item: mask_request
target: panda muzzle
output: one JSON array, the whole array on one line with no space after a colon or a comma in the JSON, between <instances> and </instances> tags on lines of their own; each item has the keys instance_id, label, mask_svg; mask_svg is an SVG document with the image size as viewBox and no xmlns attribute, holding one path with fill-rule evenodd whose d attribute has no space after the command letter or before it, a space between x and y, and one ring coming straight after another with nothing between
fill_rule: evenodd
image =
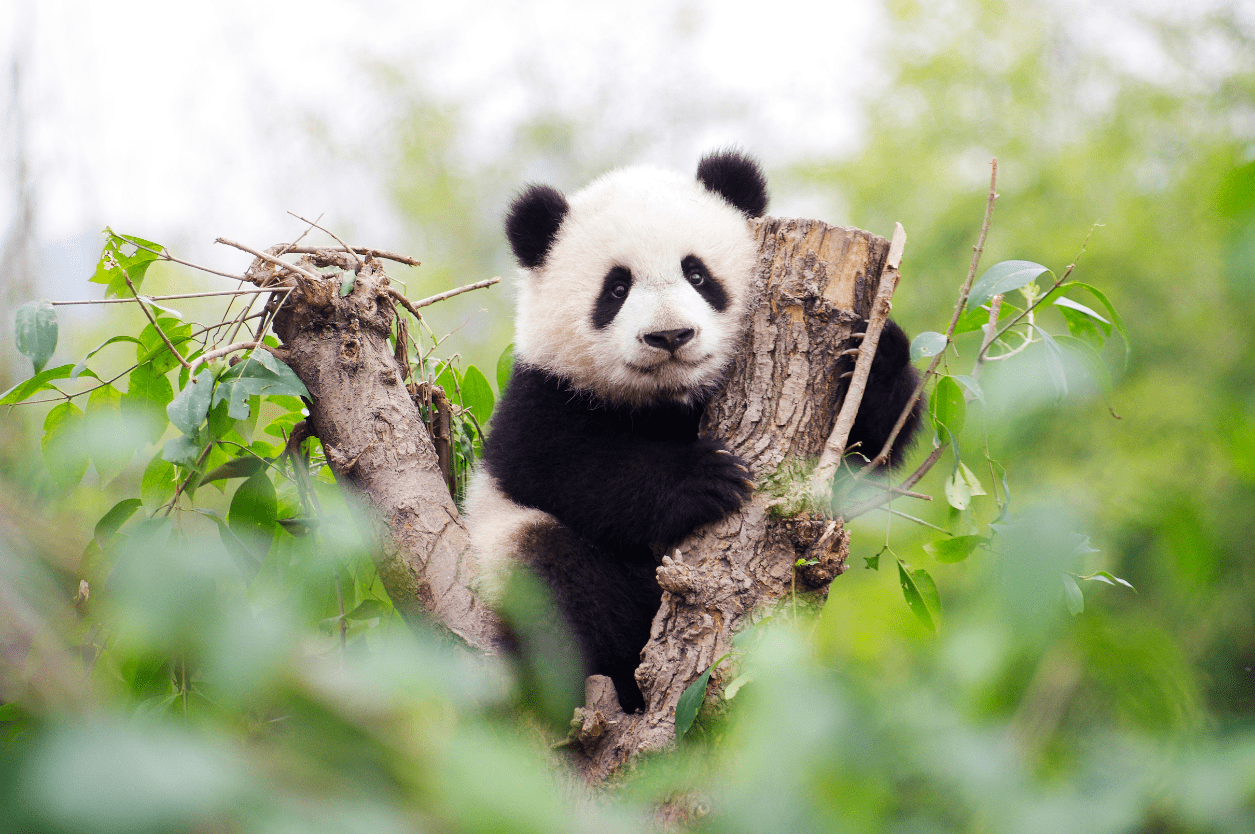
<instances>
[{"instance_id":1,"label":"panda muzzle","mask_svg":"<svg viewBox=\"0 0 1255 834\"><path fill-rule=\"evenodd\" d=\"M642 339L647 345L675 354L680 348L691 341L695 335L695 331L689 328L657 331L643 334Z\"/></svg>"}]
</instances>

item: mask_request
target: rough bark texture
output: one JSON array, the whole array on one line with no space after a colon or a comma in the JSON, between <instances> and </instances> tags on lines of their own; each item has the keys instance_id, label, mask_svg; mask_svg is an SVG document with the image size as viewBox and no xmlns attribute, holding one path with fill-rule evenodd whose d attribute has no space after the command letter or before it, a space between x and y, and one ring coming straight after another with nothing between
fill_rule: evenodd
<instances>
[{"instance_id":1,"label":"rough bark texture","mask_svg":"<svg viewBox=\"0 0 1255 834\"><path fill-rule=\"evenodd\" d=\"M854 326L867 314L888 250L888 241L861 230L829 226L818 221L770 218L758 221L760 266L756 281L759 300L750 307L747 337L721 396L708 408L703 431L725 439L733 451L748 461L757 480L791 460L814 462L831 433L845 384L838 375L853 366L852 358L839 356L849 345ZM639 752L673 743L675 705L685 688L730 648L732 635L755 612L789 594L794 586L793 565L800 559L817 562L797 572L797 590L821 590L844 569L849 543L840 520L805 516L778 520L769 511L770 496L760 491L740 513L696 533L659 568L659 580L665 592L637 676L650 707L644 715L623 715L603 684L590 679L589 704L583 709L579 740L584 753L581 765L592 780L603 778ZM721 680L718 671L710 681L715 692Z\"/></svg>"},{"instance_id":2,"label":"rough bark texture","mask_svg":"<svg viewBox=\"0 0 1255 834\"><path fill-rule=\"evenodd\" d=\"M287 362L311 391L310 423L339 482L352 486L373 524L378 542L376 567L395 605L408 618L428 618L448 628L474 647L494 653L499 647L498 623L492 613L469 589L475 574L467 533L443 478L435 449L402 377L402 371L387 340L396 312L380 262L369 260L360 270L351 294L339 296L340 279L328 278L318 284L305 280L280 309L274 328L284 343ZM327 261L314 256L317 266Z\"/></svg>"},{"instance_id":3,"label":"rough bark texture","mask_svg":"<svg viewBox=\"0 0 1255 834\"><path fill-rule=\"evenodd\" d=\"M316 282L259 260L249 275L260 284L296 284L299 288L283 303L275 328L285 344L286 360L308 387L313 401L310 421L338 478L361 493L379 534L378 569L397 607L410 616L422 614L440 622L478 648L492 652L500 646L497 622L471 591L475 566L467 548L467 535L441 475L437 455L386 339L396 311L386 275L368 258L350 295L340 297L338 278ZM756 222L760 256L754 300L749 307L746 339L720 397L708 408L703 431L724 439L761 480L789 461L815 462L831 431L845 386L839 375L854 366L852 357L841 357L856 323L867 315L889 243L863 230L828 226L818 221L768 218ZM845 567L847 537L839 519L804 516L781 519L769 512L770 496L760 492L738 514L695 534L658 569L664 596L637 676L650 707L644 714L623 715L608 678L589 678L586 706L579 711L573 747L578 764L591 781L603 779L640 752L673 743L675 704L686 687L730 648L732 634L756 612L798 589L822 592ZM343 253L316 252L310 265L354 266ZM795 575L797 560L814 561ZM716 691L722 678L716 672L710 686Z\"/></svg>"}]
</instances>

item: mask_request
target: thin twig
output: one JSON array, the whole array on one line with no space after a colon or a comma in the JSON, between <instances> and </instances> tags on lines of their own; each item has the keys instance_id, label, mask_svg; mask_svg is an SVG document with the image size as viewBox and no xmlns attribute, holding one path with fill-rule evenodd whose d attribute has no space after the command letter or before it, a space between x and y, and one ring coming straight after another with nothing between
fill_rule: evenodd
<instances>
[{"instance_id":1,"label":"thin twig","mask_svg":"<svg viewBox=\"0 0 1255 834\"><path fill-rule=\"evenodd\" d=\"M916 484L935 464L949 444L941 443L935 447L926 460L909 476L899 485L899 489L908 490ZM841 515L848 521L879 507L890 501L895 493L889 492L880 495L874 496L859 504L842 511Z\"/></svg>"},{"instance_id":2,"label":"thin twig","mask_svg":"<svg viewBox=\"0 0 1255 834\"><path fill-rule=\"evenodd\" d=\"M1013 318L1008 324L997 331L993 338L983 345L976 359L977 363L985 361L988 350L1010 330L1032 313L1049 295L1065 283L1075 268L1077 262L1087 249L1089 239L1093 232L1092 227L1079 253L1072 263L1068 265L1063 275L1056 280L1047 291L1040 296L1033 304Z\"/></svg>"},{"instance_id":3,"label":"thin twig","mask_svg":"<svg viewBox=\"0 0 1255 834\"><path fill-rule=\"evenodd\" d=\"M320 282L323 278L296 265L283 261L278 258L224 238L217 238L215 242L233 247L251 254L255 257L282 268L298 276L314 282Z\"/></svg>"},{"instance_id":4,"label":"thin twig","mask_svg":"<svg viewBox=\"0 0 1255 834\"><path fill-rule=\"evenodd\" d=\"M359 271L364 264L362 258L346 243L328 229L319 225L317 221L310 221L290 211L286 212L301 221L307 223L313 228L317 228L330 236L339 243L348 254L352 255L358 266Z\"/></svg>"},{"instance_id":5,"label":"thin twig","mask_svg":"<svg viewBox=\"0 0 1255 834\"><path fill-rule=\"evenodd\" d=\"M417 315L416 310L436 303L463 293L488 287L500 282L502 278L498 276L454 289L426 298L412 304L405 303L406 308Z\"/></svg>"},{"instance_id":6,"label":"thin twig","mask_svg":"<svg viewBox=\"0 0 1255 834\"><path fill-rule=\"evenodd\" d=\"M994 205L997 198L996 188L997 162L996 158L991 161L991 179L985 214L978 240L975 246L968 274L955 307L951 321L944 335L948 345L951 340L958 321L964 310L974 280L990 225ZM916 404L919 400L928 381L945 353L943 349L934 356L902 411L879 454L860 470L857 477L861 477L887 461L889 452Z\"/></svg>"},{"instance_id":7,"label":"thin twig","mask_svg":"<svg viewBox=\"0 0 1255 834\"><path fill-rule=\"evenodd\" d=\"M384 250L369 248L359 248L355 251L363 256L389 260L411 266L420 266L421 262L413 258ZM293 246L286 248L286 253L299 254L316 254L323 251L348 251L347 247L297 247Z\"/></svg>"},{"instance_id":8,"label":"thin twig","mask_svg":"<svg viewBox=\"0 0 1255 834\"><path fill-rule=\"evenodd\" d=\"M971 376L975 380L979 380L983 367L983 357L994 339L1003 299L1003 294L995 294L991 300L988 324L984 327L983 340L974 365Z\"/></svg>"},{"instance_id":9,"label":"thin twig","mask_svg":"<svg viewBox=\"0 0 1255 834\"><path fill-rule=\"evenodd\" d=\"M190 293L156 296L142 295L131 298L121 298L89 300L52 301L48 303L54 306L89 305L123 303L134 303L142 301L150 302L194 298L265 293L291 289L291 287L274 287L270 288L256 288Z\"/></svg>"},{"instance_id":10,"label":"thin twig","mask_svg":"<svg viewBox=\"0 0 1255 834\"><path fill-rule=\"evenodd\" d=\"M275 349L259 341L247 341L236 343L204 353L193 360L189 368L189 376L194 374L195 369L202 365L226 356L237 351L256 349L264 349L280 358Z\"/></svg>"},{"instance_id":11,"label":"thin twig","mask_svg":"<svg viewBox=\"0 0 1255 834\"><path fill-rule=\"evenodd\" d=\"M919 518L900 511L890 506L886 507L879 507L875 508L886 512L891 515L901 517L921 525L946 534L947 536L952 535L950 531L944 528Z\"/></svg>"},{"instance_id":12,"label":"thin twig","mask_svg":"<svg viewBox=\"0 0 1255 834\"><path fill-rule=\"evenodd\" d=\"M900 277L899 269L906 241L905 231L900 223L895 223L891 244L861 344L852 379L846 391L842 406L812 477L812 486L826 495L830 489L830 483L844 455L846 444L862 399L877 347L880 334L891 307L891 298Z\"/></svg>"},{"instance_id":13,"label":"thin twig","mask_svg":"<svg viewBox=\"0 0 1255 834\"><path fill-rule=\"evenodd\" d=\"M124 272L123 276L129 289L131 290L141 308L174 357L179 361L179 363L190 370L191 366L185 358L177 351L172 343L144 303L140 301L139 296L128 274Z\"/></svg>"},{"instance_id":14,"label":"thin twig","mask_svg":"<svg viewBox=\"0 0 1255 834\"><path fill-rule=\"evenodd\" d=\"M110 231L111 236L138 248L156 255L163 260L183 265L196 270L237 280L245 280L239 276L200 265L177 258L169 254L168 250L163 247L160 251L136 242Z\"/></svg>"}]
</instances>

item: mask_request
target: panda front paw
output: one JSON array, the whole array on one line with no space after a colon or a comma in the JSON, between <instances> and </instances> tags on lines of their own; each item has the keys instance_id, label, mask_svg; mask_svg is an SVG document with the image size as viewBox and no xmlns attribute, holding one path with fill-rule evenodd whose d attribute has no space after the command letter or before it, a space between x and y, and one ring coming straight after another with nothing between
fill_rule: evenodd
<instances>
[{"instance_id":1,"label":"panda front paw","mask_svg":"<svg viewBox=\"0 0 1255 834\"><path fill-rule=\"evenodd\" d=\"M672 494L663 496L657 515L660 539L656 544L667 546L675 544L699 527L723 518L739 509L752 493L754 485L747 464L716 441L705 439L698 441L692 457Z\"/></svg>"}]
</instances>

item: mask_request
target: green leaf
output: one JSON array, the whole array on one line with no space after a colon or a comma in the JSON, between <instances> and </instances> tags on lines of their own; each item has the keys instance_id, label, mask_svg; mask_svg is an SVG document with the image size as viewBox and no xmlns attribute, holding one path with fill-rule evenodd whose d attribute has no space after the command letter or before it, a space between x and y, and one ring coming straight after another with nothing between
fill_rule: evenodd
<instances>
[{"instance_id":1,"label":"green leaf","mask_svg":"<svg viewBox=\"0 0 1255 834\"><path fill-rule=\"evenodd\" d=\"M354 272L347 270L343 272L339 289L339 293L340 297L347 297L352 291L355 285L357 276Z\"/></svg>"},{"instance_id":2,"label":"green leaf","mask_svg":"<svg viewBox=\"0 0 1255 834\"><path fill-rule=\"evenodd\" d=\"M509 343L505 348L499 357L496 366L496 378L499 394L504 394L513 373L514 361L514 343Z\"/></svg>"},{"instance_id":3,"label":"green leaf","mask_svg":"<svg viewBox=\"0 0 1255 834\"><path fill-rule=\"evenodd\" d=\"M977 381L969 375L956 375L951 378L960 385L961 385L965 392L964 397L967 402L974 400L985 403L983 390Z\"/></svg>"},{"instance_id":4,"label":"green leaf","mask_svg":"<svg viewBox=\"0 0 1255 834\"><path fill-rule=\"evenodd\" d=\"M944 492L951 507L961 511L967 509L970 505L973 493L957 467L947 479L944 485Z\"/></svg>"},{"instance_id":5,"label":"green leaf","mask_svg":"<svg viewBox=\"0 0 1255 834\"><path fill-rule=\"evenodd\" d=\"M168 377L157 370L150 363L137 366L128 376L128 389L121 402L122 413L142 431L148 442L156 442L163 434L169 421L166 409L173 399L173 388Z\"/></svg>"},{"instance_id":6,"label":"green leaf","mask_svg":"<svg viewBox=\"0 0 1255 834\"><path fill-rule=\"evenodd\" d=\"M161 245L135 236L119 235L106 228L104 233L108 236L94 275L90 281L107 285L106 297L129 297L130 292L124 279L129 276L137 292L142 284L147 268L161 256L157 253L164 249Z\"/></svg>"},{"instance_id":7,"label":"green leaf","mask_svg":"<svg viewBox=\"0 0 1255 834\"><path fill-rule=\"evenodd\" d=\"M54 352L58 341L58 323L55 309L47 300L28 302L17 309L15 319L15 337L18 350L32 360L35 373L41 372Z\"/></svg>"},{"instance_id":8,"label":"green leaf","mask_svg":"<svg viewBox=\"0 0 1255 834\"><path fill-rule=\"evenodd\" d=\"M69 378L74 370L74 366L66 364L52 369L44 370L31 378L12 387L0 396L0 405L11 405L22 401L42 390L60 390L51 384L52 381ZM89 370L84 370L83 374L92 378L98 378L96 374Z\"/></svg>"},{"instance_id":9,"label":"green leaf","mask_svg":"<svg viewBox=\"0 0 1255 834\"><path fill-rule=\"evenodd\" d=\"M743 685L752 681L753 677L748 674L740 674L725 687L724 694L724 699L728 701L732 700Z\"/></svg>"},{"instance_id":10,"label":"green leaf","mask_svg":"<svg viewBox=\"0 0 1255 834\"><path fill-rule=\"evenodd\" d=\"M1089 581L1100 581L1112 585L1118 585L1126 587L1136 593L1136 589L1129 582L1106 571L1099 571L1092 574L1077 576L1078 579Z\"/></svg>"},{"instance_id":11,"label":"green leaf","mask_svg":"<svg viewBox=\"0 0 1255 834\"><path fill-rule=\"evenodd\" d=\"M1039 334L1045 347L1046 363L1046 368L1056 391L1056 400L1063 399L1068 393L1068 386L1064 367L1062 350L1057 341L1047 331L1036 325L1032 326Z\"/></svg>"},{"instance_id":12,"label":"green leaf","mask_svg":"<svg viewBox=\"0 0 1255 834\"><path fill-rule=\"evenodd\" d=\"M97 523L94 529L94 540L102 550L106 549L110 541L121 527L142 505L142 501L137 498L128 498L120 501L111 508Z\"/></svg>"},{"instance_id":13,"label":"green leaf","mask_svg":"<svg viewBox=\"0 0 1255 834\"><path fill-rule=\"evenodd\" d=\"M1084 611L1084 599L1081 591L1074 578L1068 573L1061 574L1064 591L1064 595L1065 603L1070 613L1074 616L1078 615Z\"/></svg>"},{"instance_id":14,"label":"green leaf","mask_svg":"<svg viewBox=\"0 0 1255 834\"><path fill-rule=\"evenodd\" d=\"M946 426L955 436L962 431L966 416L966 402L962 390L952 377L941 375L928 402L928 409L934 423Z\"/></svg>"},{"instance_id":15,"label":"green leaf","mask_svg":"<svg viewBox=\"0 0 1255 834\"><path fill-rule=\"evenodd\" d=\"M935 633L939 628L940 602L935 585L929 574L923 569L908 571L906 564L898 559L900 583L909 608L923 626Z\"/></svg>"},{"instance_id":16,"label":"green leaf","mask_svg":"<svg viewBox=\"0 0 1255 834\"><path fill-rule=\"evenodd\" d=\"M923 549L933 555L939 562L948 563L957 563L966 559L977 547L986 542L987 538L976 535L965 535L938 540L924 545Z\"/></svg>"},{"instance_id":17,"label":"green leaf","mask_svg":"<svg viewBox=\"0 0 1255 834\"><path fill-rule=\"evenodd\" d=\"M971 495L976 496L983 496L987 494L978 478L966 464L960 461L958 465L959 474L964 479L968 486Z\"/></svg>"},{"instance_id":18,"label":"green leaf","mask_svg":"<svg viewBox=\"0 0 1255 834\"><path fill-rule=\"evenodd\" d=\"M263 559L268 551L276 530L277 500L276 492L267 472L263 470L256 473L244 481L236 491L228 513L228 524L231 530L259 559Z\"/></svg>"},{"instance_id":19,"label":"green leaf","mask_svg":"<svg viewBox=\"0 0 1255 834\"><path fill-rule=\"evenodd\" d=\"M869 557L864 557L866 569L869 569L879 571L880 555L878 552L877 554Z\"/></svg>"},{"instance_id":20,"label":"green leaf","mask_svg":"<svg viewBox=\"0 0 1255 834\"><path fill-rule=\"evenodd\" d=\"M1028 285L1041 275L1050 271L1047 267L1033 262L1020 260L1011 260L995 264L972 286L967 303L969 307L978 307L987 303L996 295L1006 293Z\"/></svg>"},{"instance_id":21,"label":"green leaf","mask_svg":"<svg viewBox=\"0 0 1255 834\"><path fill-rule=\"evenodd\" d=\"M935 356L943 352L947 344L947 340L944 334L932 331L927 331L919 334L912 340L910 350L910 357L912 361Z\"/></svg>"},{"instance_id":22,"label":"green leaf","mask_svg":"<svg viewBox=\"0 0 1255 834\"><path fill-rule=\"evenodd\" d=\"M675 710L675 725L676 741L681 740L691 727L704 701L707 686L711 675L718 663L711 666L687 687L678 699Z\"/></svg>"},{"instance_id":23,"label":"green leaf","mask_svg":"<svg viewBox=\"0 0 1255 834\"><path fill-rule=\"evenodd\" d=\"M202 423L207 415L213 399L214 382L212 370L205 369L180 392L168 405L166 411L171 423L185 435L193 435Z\"/></svg>"},{"instance_id":24,"label":"green leaf","mask_svg":"<svg viewBox=\"0 0 1255 834\"><path fill-rule=\"evenodd\" d=\"M137 344L142 344L138 338L128 335L119 335L110 338L105 341L92 350L76 365L69 378L76 379L86 368L87 361L94 357L100 350L112 344L120 342L131 342Z\"/></svg>"},{"instance_id":25,"label":"green leaf","mask_svg":"<svg viewBox=\"0 0 1255 834\"><path fill-rule=\"evenodd\" d=\"M170 317L161 317L156 319L157 327L150 323L141 331L137 348L137 363L142 364L150 362L158 372L164 373L180 365L179 361L171 352L161 334L162 332L181 355L185 355L191 336L191 325Z\"/></svg>"},{"instance_id":26,"label":"green leaf","mask_svg":"<svg viewBox=\"0 0 1255 834\"><path fill-rule=\"evenodd\" d=\"M225 390L215 396L214 405L229 397L243 404L242 408L247 408L246 399L252 396L272 396L309 397L309 393L305 386L292 370L263 348L250 352L246 358L225 372L220 379L221 384L232 383Z\"/></svg>"},{"instance_id":27,"label":"green leaf","mask_svg":"<svg viewBox=\"0 0 1255 834\"><path fill-rule=\"evenodd\" d=\"M1052 302L1063 316L1072 336L1088 341L1099 349L1113 330L1109 321L1090 308L1065 297L1058 297Z\"/></svg>"},{"instance_id":28,"label":"green leaf","mask_svg":"<svg viewBox=\"0 0 1255 834\"><path fill-rule=\"evenodd\" d=\"M216 481L250 477L266 467L267 462L248 453L232 459L208 472L201 479L201 483L207 483Z\"/></svg>"},{"instance_id":29,"label":"green leaf","mask_svg":"<svg viewBox=\"0 0 1255 834\"><path fill-rule=\"evenodd\" d=\"M121 472L143 441L142 437L133 426L123 419L121 408L122 394L111 385L103 385L92 391L88 400L85 417L85 439L90 450L91 459L102 484L109 482Z\"/></svg>"},{"instance_id":30,"label":"green leaf","mask_svg":"<svg viewBox=\"0 0 1255 834\"><path fill-rule=\"evenodd\" d=\"M989 324L989 310L982 306L968 306L957 322L953 335L959 335L964 333L978 331ZM1021 312L1021 308L1004 300L1000 307L998 323L1001 324L1004 320Z\"/></svg>"},{"instance_id":31,"label":"green leaf","mask_svg":"<svg viewBox=\"0 0 1255 834\"><path fill-rule=\"evenodd\" d=\"M445 392L450 401L460 406L462 403L460 391L461 387L461 379L456 368L449 362L436 378L435 383L441 387Z\"/></svg>"},{"instance_id":32,"label":"green leaf","mask_svg":"<svg viewBox=\"0 0 1255 834\"><path fill-rule=\"evenodd\" d=\"M217 524L221 541L247 583L251 582L256 576L260 570L261 565L259 561L249 548L230 527L227 521L216 511L204 508L197 508L196 512L211 519Z\"/></svg>"},{"instance_id":33,"label":"green leaf","mask_svg":"<svg viewBox=\"0 0 1255 834\"><path fill-rule=\"evenodd\" d=\"M462 403L473 415L481 427L485 425L492 413L494 405L494 397L492 389L485 375L474 364L466 368L462 383Z\"/></svg>"},{"instance_id":34,"label":"green leaf","mask_svg":"<svg viewBox=\"0 0 1255 834\"><path fill-rule=\"evenodd\" d=\"M41 443L42 452L46 467L54 483L62 489L68 489L77 485L85 474L89 461L88 449L84 432L84 414L76 405L67 401L52 408L44 420L44 433Z\"/></svg>"},{"instance_id":35,"label":"green leaf","mask_svg":"<svg viewBox=\"0 0 1255 834\"><path fill-rule=\"evenodd\" d=\"M191 469L198 469L197 463L203 449L198 433L190 435L180 435L169 440L164 445L161 454L162 459L171 463Z\"/></svg>"},{"instance_id":36,"label":"green leaf","mask_svg":"<svg viewBox=\"0 0 1255 834\"><path fill-rule=\"evenodd\" d=\"M176 490L175 471L174 465L163 458L161 452L151 459L142 476L140 494L144 506L154 510L162 506L172 498Z\"/></svg>"},{"instance_id":37,"label":"green leaf","mask_svg":"<svg viewBox=\"0 0 1255 834\"><path fill-rule=\"evenodd\" d=\"M1102 358L1090 343L1081 339L1068 336L1060 336L1055 338L1059 345L1075 356L1083 367L1087 375L1093 380L1105 397L1109 399L1113 390L1113 384L1110 372Z\"/></svg>"},{"instance_id":38,"label":"green leaf","mask_svg":"<svg viewBox=\"0 0 1255 834\"><path fill-rule=\"evenodd\" d=\"M1104 294L1096 288L1083 282L1071 282L1067 287L1079 287L1088 291L1100 302L1123 341L1125 346L1124 359L1126 366L1131 352L1131 338L1128 330L1122 319Z\"/></svg>"},{"instance_id":39,"label":"green leaf","mask_svg":"<svg viewBox=\"0 0 1255 834\"><path fill-rule=\"evenodd\" d=\"M364 600L351 611L346 614L346 618L354 620L367 620L381 617L387 614L387 608L381 600L370 598Z\"/></svg>"}]
</instances>

